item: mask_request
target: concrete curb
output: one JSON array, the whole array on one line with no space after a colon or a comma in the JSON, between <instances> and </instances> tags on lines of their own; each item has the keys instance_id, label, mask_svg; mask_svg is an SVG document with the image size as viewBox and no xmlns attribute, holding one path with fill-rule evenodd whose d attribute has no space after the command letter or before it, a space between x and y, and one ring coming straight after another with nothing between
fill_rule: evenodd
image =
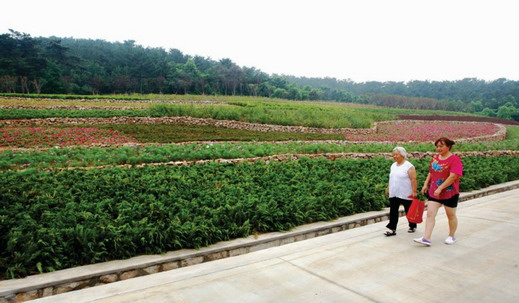
<instances>
[{"instance_id":1,"label":"concrete curb","mask_svg":"<svg viewBox=\"0 0 519 303\"><path fill-rule=\"evenodd\" d=\"M383 221L388 220L389 216L389 208L379 211L374 211L340 218L330 222L318 222L298 227L288 232L282 233L278 232L259 235L218 243L199 250L182 250L170 252L162 255L145 255L123 260L118 260L72 268L44 274L31 276L21 279L0 281L0 303L21 302L71 291L105 284L201 263L248 253L333 233ZM460 202L519 188L519 180L517 180L474 191L460 194Z\"/></svg>"}]
</instances>

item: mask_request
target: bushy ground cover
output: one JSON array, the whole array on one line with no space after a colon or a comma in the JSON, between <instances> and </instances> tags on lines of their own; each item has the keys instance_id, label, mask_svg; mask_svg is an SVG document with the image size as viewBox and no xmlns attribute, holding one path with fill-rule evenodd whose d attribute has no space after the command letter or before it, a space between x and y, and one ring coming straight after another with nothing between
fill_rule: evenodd
<instances>
[{"instance_id":1,"label":"bushy ground cover","mask_svg":"<svg viewBox=\"0 0 519 303\"><path fill-rule=\"evenodd\" d=\"M392 120L395 116L387 114L360 112L352 108L344 106L318 105L301 103L251 102L230 102L226 104L153 104L147 109L119 110L81 110L59 109L0 109L0 119L21 119L63 117L81 118L94 117L120 117L124 116L133 117L183 117L210 118L220 120L230 120L254 123L329 128L370 128L375 121Z\"/></svg>"},{"instance_id":2,"label":"bushy ground cover","mask_svg":"<svg viewBox=\"0 0 519 303\"><path fill-rule=\"evenodd\" d=\"M446 111L392 108L378 106L358 103L348 103L328 101L298 101L275 98L244 96L204 95L192 95L186 94L182 95L168 94L148 94L100 95L71 95L49 94L13 94L1 93L0 96L33 99L37 101L45 100L46 102L53 102L48 99L54 99L58 101L53 104L47 103L50 105L63 105L63 102L72 102L73 105L75 100L81 99L99 103L103 103L103 100L109 100L112 105L112 101L124 101L125 103L118 103L123 107L126 102L131 100L176 101L210 101L226 103L230 102L247 103L261 103L265 102L270 103L307 104L321 106L333 106L354 108L361 112L395 115L400 114L434 114L479 116L471 113ZM8 100L8 98L2 100Z\"/></svg>"},{"instance_id":3,"label":"bushy ground cover","mask_svg":"<svg viewBox=\"0 0 519 303\"><path fill-rule=\"evenodd\" d=\"M507 140L519 140L519 126L514 126L516 127L507 127Z\"/></svg>"},{"instance_id":4,"label":"bushy ground cover","mask_svg":"<svg viewBox=\"0 0 519 303\"><path fill-rule=\"evenodd\" d=\"M152 115L148 110L139 109L125 110L80 110L58 109L0 109L0 119L3 120L24 119L47 118L98 118L121 117L144 117Z\"/></svg>"},{"instance_id":5,"label":"bushy ground cover","mask_svg":"<svg viewBox=\"0 0 519 303\"><path fill-rule=\"evenodd\" d=\"M410 121L397 121L394 123L384 123L379 125L376 134L362 135L346 134L345 139L353 141L377 141L400 142L418 141L419 142L430 142L435 140L440 137L447 137L454 140L462 138L468 138L492 135L496 133L500 129L497 125L489 123L463 123L443 121L426 122Z\"/></svg>"},{"instance_id":6,"label":"bushy ground cover","mask_svg":"<svg viewBox=\"0 0 519 303\"><path fill-rule=\"evenodd\" d=\"M176 167L112 168L101 170L43 171L5 172L0 174L0 271L4 277L10 278L110 260L126 258L142 254L152 254L183 248L201 247L220 241L249 235L258 232L284 231L299 225L382 208L386 205L385 189L391 161L380 158L365 160L356 159L331 161L318 158L289 162L225 164L208 163L203 165ZM519 157L464 157L465 174L461 183L461 190L466 191L519 178ZM430 158L411 161L417 167L419 182L423 182Z\"/></svg>"},{"instance_id":7,"label":"bushy ground cover","mask_svg":"<svg viewBox=\"0 0 519 303\"><path fill-rule=\"evenodd\" d=\"M190 161L216 159L222 158L227 159L257 157L281 154L355 153L390 153L396 144L391 143L341 144L316 142L297 142L269 143L254 142L218 143L203 143L155 145L112 147L89 147L55 148L40 150L6 150L0 153L0 171L24 169L28 167L38 169L62 168L71 167L86 167L108 165L115 165L169 162L170 161ZM519 131L507 132L511 139L503 141L474 143L458 143L453 147L453 152L501 150L519 150ZM400 145L410 152L434 152L435 148L432 143L407 143ZM509 129L519 129L519 127L509 127Z\"/></svg>"}]
</instances>

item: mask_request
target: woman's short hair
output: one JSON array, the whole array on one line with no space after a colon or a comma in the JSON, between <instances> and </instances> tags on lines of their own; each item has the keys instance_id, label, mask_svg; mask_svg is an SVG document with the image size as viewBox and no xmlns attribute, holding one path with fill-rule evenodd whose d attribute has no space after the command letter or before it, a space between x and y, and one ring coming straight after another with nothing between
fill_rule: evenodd
<instances>
[{"instance_id":1,"label":"woman's short hair","mask_svg":"<svg viewBox=\"0 0 519 303\"><path fill-rule=\"evenodd\" d=\"M397 146L392 150L394 151L398 151L403 157L407 159L407 152L404 147L398 146Z\"/></svg>"},{"instance_id":2,"label":"woman's short hair","mask_svg":"<svg viewBox=\"0 0 519 303\"><path fill-rule=\"evenodd\" d=\"M445 137L441 137L435 141L434 145L437 146L440 142L442 143L449 148L449 151L455 143L455 142Z\"/></svg>"}]
</instances>

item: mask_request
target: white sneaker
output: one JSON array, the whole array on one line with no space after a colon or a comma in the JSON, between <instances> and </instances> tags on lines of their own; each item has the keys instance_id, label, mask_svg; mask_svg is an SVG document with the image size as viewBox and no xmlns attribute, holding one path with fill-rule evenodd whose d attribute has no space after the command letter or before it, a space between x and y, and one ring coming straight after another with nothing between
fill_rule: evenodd
<instances>
[{"instance_id":1,"label":"white sneaker","mask_svg":"<svg viewBox=\"0 0 519 303\"><path fill-rule=\"evenodd\" d=\"M444 243L450 245L455 243L456 242L456 238L449 236L445 239Z\"/></svg>"},{"instance_id":2,"label":"white sneaker","mask_svg":"<svg viewBox=\"0 0 519 303\"><path fill-rule=\"evenodd\" d=\"M431 246L431 242L429 240L425 239L422 237L423 238L419 238L412 240L415 242L422 244L426 246Z\"/></svg>"}]
</instances>

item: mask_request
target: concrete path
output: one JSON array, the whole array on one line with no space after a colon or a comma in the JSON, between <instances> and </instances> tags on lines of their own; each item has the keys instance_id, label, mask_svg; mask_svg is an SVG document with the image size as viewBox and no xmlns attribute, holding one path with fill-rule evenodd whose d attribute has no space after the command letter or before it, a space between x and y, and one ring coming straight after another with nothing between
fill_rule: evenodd
<instances>
[{"instance_id":1,"label":"concrete path","mask_svg":"<svg viewBox=\"0 0 519 303\"><path fill-rule=\"evenodd\" d=\"M509 191L461 203L458 209L459 228L457 233L458 243L446 246L443 242L448 232L447 222L443 208L438 214L430 248L412 242L413 238L420 237L425 225L420 223L417 234L407 234L405 217L400 219L397 236L387 238L382 235L387 222L382 222L295 243L238 256L77 291L36 300L34 302L227 302L496 302L519 302L519 189Z\"/></svg>"}]
</instances>

